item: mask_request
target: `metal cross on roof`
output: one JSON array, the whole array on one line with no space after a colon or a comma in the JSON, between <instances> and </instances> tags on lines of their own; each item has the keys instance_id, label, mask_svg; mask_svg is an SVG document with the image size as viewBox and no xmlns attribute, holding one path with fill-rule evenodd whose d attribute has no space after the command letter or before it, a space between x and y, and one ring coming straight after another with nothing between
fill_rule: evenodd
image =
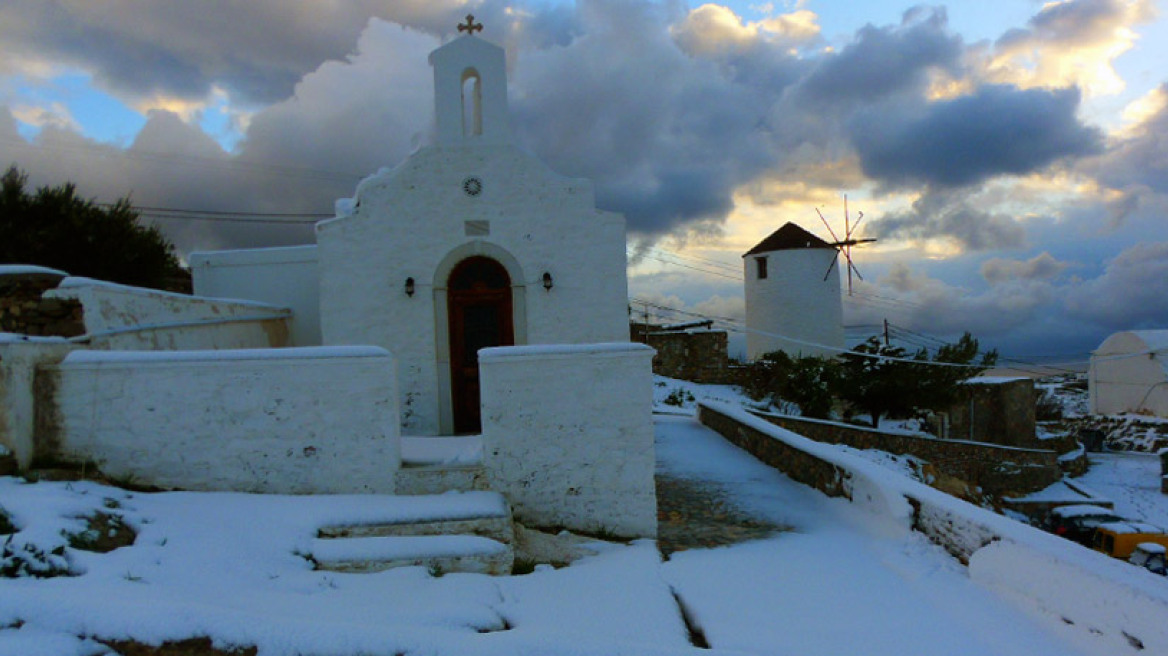
<instances>
[{"instance_id":1,"label":"metal cross on roof","mask_svg":"<svg viewBox=\"0 0 1168 656\"><path fill-rule=\"evenodd\" d=\"M466 17L466 23L457 25L458 32L467 32L468 35L472 35L476 31L482 31L484 26L480 23L475 23L473 14L468 14Z\"/></svg>"}]
</instances>

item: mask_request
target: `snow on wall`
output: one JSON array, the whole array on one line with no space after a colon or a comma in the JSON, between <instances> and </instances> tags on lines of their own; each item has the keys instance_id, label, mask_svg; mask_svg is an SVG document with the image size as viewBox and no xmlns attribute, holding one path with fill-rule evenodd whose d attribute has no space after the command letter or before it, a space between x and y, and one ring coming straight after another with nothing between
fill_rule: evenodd
<instances>
[{"instance_id":1,"label":"snow on wall","mask_svg":"<svg viewBox=\"0 0 1168 656\"><path fill-rule=\"evenodd\" d=\"M28 469L34 456L34 432L35 410L34 379L36 367L41 364L53 364L61 361L73 347L62 339L10 340L0 338L0 444L12 451L21 469Z\"/></svg>"},{"instance_id":2,"label":"snow on wall","mask_svg":"<svg viewBox=\"0 0 1168 656\"><path fill-rule=\"evenodd\" d=\"M262 303L197 297L82 278L66 278L57 289L46 292L45 298L77 299L84 307L84 321L89 344L94 348L117 350L146 350L219 349L284 346L288 344L287 319L290 311Z\"/></svg>"},{"instance_id":3,"label":"snow on wall","mask_svg":"<svg viewBox=\"0 0 1168 656\"><path fill-rule=\"evenodd\" d=\"M38 452L71 461L92 461L108 476L165 488L283 493L394 493L395 472L400 467L400 434L393 357L382 349L321 349L317 358L307 349L296 349L291 358L278 358L278 350L245 351L156 353L147 358L116 352L82 352L42 372L44 391L53 400L38 424Z\"/></svg>"},{"instance_id":4,"label":"snow on wall","mask_svg":"<svg viewBox=\"0 0 1168 656\"><path fill-rule=\"evenodd\" d=\"M803 341L842 349L844 344L838 263L824 279L838 253L832 248L807 248L803 249L788 249L750 255L744 258L744 281L747 329L747 357L753 360L768 352L782 350L792 355L834 355L839 352L781 339L780 335ZM767 277L760 280L756 259L767 258Z\"/></svg>"},{"instance_id":5,"label":"snow on wall","mask_svg":"<svg viewBox=\"0 0 1168 656\"><path fill-rule=\"evenodd\" d=\"M397 354L406 432L417 435L451 433L449 342L446 287L451 270L466 257L485 256L500 263L510 275L515 344L582 343L628 341L626 264L624 218L595 210L592 185L588 181L559 177L537 160L513 145L471 145L424 148L395 169L382 171L360 183L352 215L317 224L321 278L321 319L324 344L375 344ZM552 288L546 291L541 281L545 272L551 276ZM416 283L412 297L404 291L409 277Z\"/></svg>"},{"instance_id":6,"label":"snow on wall","mask_svg":"<svg viewBox=\"0 0 1168 656\"><path fill-rule=\"evenodd\" d=\"M824 467L844 473L834 477L836 484L843 483L842 495L889 520L889 526L918 530L968 564L970 577L1024 608L1080 628L1086 639L1105 641L1114 646L1113 653L1168 653L1168 589L1160 578L1141 569L973 505L826 444L818 443L755 417L741 408L718 402L700 403L701 419L706 424L706 413L734 421L737 430L763 435L787 449L794 449L821 462ZM822 477L831 484L833 477Z\"/></svg>"},{"instance_id":7,"label":"snow on wall","mask_svg":"<svg viewBox=\"0 0 1168 656\"><path fill-rule=\"evenodd\" d=\"M315 245L304 246L193 253L189 256L195 294L204 297L242 299L259 301L280 307L290 308L294 312L290 322L290 346L315 346L321 344L319 305L319 279L317 249Z\"/></svg>"},{"instance_id":8,"label":"snow on wall","mask_svg":"<svg viewBox=\"0 0 1168 656\"><path fill-rule=\"evenodd\" d=\"M641 344L615 344L552 346L525 349L493 348L480 351L484 461L493 489L505 493L518 520L529 525L558 526L585 532L607 531L624 536L651 537L656 536L655 455L651 407L653 350Z\"/></svg>"}]
</instances>

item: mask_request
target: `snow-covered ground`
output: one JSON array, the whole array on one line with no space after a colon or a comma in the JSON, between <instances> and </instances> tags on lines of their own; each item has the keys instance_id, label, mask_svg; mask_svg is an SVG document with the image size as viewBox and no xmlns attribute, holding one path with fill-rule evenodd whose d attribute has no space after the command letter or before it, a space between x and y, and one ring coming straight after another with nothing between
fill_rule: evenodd
<instances>
[{"instance_id":1,"label":"snow-covered ground","mask_svg":"<svg viewBox=\"0 0 1168 656\"><path fill-rule=\"evenodd\" d=\"M0 656L96 656L113 653L96 640L134 639L148 644L208 635L220 646L257 645L261 656L304 654L794 654L1083 655L1117 653L1114 640L1099 638L1020 597L1005 596L971 579L967 569L922 535L840 499L830 499L764 465L685 415L700 398L746 403L737 390L659 379L657 407L684 414L656 418L659 472L712 485L747 514L793 530L734 546L676 552L664 563L651 540L624 545L596 544L597 554L560 569L540 565L532 574L508 577L461 574L434 575L419 567L368 574L340 574L314 570L306 558L319 527L382 514L416 512L408 505L445 502L377 496L300 497L219 493L133 493L88 482L31 484L0 477L0 503L20 530L8 546L37 545L49 563L72 569L76 577L0 579ZM1101 455L1083 482L1116 501L1118 510L1168 525L1168 498L1153 490L1155 458L1130 454ZM135 544L103 555L64 547L64 534L85 529L81 517L99 511L120 514L139 532ZM487 500L459 494L444 500L475 505ZM712 647L704 650L691 643L692 628ZM675 390L681 406L663 403ZM908 474L903 462L881 463Z\"/></svg>"},{"instance_id":2,"label":"snow-covered ground","mask_svg":"<svg viewBox=\"0 0 1168 656\"><path fill-rule=\"evenodd\" d=\"M896 529L842 500L828 498L768 468L687 417L658 418L659 469L671 476L713 482L749 513L795 528L768 539L723 548L682 551L663 564L652 542L602 547L599 554L558 570L545 566L525 576L505 577L459 574L435 577L419 567L372 574L342 574L314 571L302 556L320 525L374 512L373 508L394 501L385 497L294 497L216 493L137 494L89 483L25 483L0 478L0 502L23 530L14 538L49 549L64 542L61 531L82 528L76 517L98 510L121 512L139 532L135 545L104 554L67 550L77 577L0 579L0 627L0 654L18 656L104 655L105 647L84 636L156 642L209 634L222 645L258 645L261 654L663 654L712 653L692 646L675 595L716 653L781 654L1104 654L1103 645L1082 644L1082 634L1034 608L1008 601L970 580L964 567L921 535Z\"/></svg>"},{"instance_id":3,"label":"snow-covered ground","mask_svg":"<svg viewBox=\"0 0 1168 656\"><path fill-rule=\"evenodd\" d=\"M1076 480L1100 495L1112 501L1118 514L1134 519L1139 519L1168 529L1168 495L1161 493L1160 486L1161 467L1158 455L1134 452L1088 453L1090 465L1088 472Z\"/></svg>"}]
</instances>

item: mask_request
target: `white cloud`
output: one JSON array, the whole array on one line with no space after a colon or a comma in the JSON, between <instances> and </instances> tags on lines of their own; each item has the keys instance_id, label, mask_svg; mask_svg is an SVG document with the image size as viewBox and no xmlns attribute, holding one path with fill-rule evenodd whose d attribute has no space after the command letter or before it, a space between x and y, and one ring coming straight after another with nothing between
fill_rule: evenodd
<instances>
[{"instance_id":1,"label":"white cloud","mask_svg":"<svg viewBox=\"0 0 1168 656\"><path fill-rule=\"evenodd\" d=\"M1114 67L1115 60L1133 47L1137 37L1134 27L1150 20L1155 13L1152 0L1063 0L1046 3L1030 21L1027 29L1015 29L1002 36L978 64L983 67L982 74L987 81L1030 87L1036 86L1049 87L1078 86L1089 95L1115 94L1123 90L1126 84Z\"/></svg>"},{"instance_id":2,"label":"white cloud","mask_svg":"<svg viewBox=\"0 0 1168 656\"><path fill-rule=\"evenodd\" d=\"M13 105L10 109L12 116L18 121L38 128L51 127L76 131L80 131L80 127L67 106L60 102L53 102L46 105L35 105L19 104Z\"/></svg>"}]
</instances>

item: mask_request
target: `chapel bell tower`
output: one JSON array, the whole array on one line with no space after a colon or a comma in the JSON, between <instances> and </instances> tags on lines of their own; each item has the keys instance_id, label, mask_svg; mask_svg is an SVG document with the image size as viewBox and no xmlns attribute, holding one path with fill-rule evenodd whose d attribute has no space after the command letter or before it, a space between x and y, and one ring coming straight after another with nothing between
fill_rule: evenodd
<instances>
[{"instance_id":1,"label":"chapel bell tower","mask_svg":"<svg viewBox=\"0 0 1168 656\"><path fill-rule=\"evenodd\" d=\"M458 26L459 31L467 33L432 52L428 58L434 73L435 106L438 146L453 146L474 144L497 144L510 142L511 136L508 119L506 71L504 49L473 36L474 32L482 30L482 24L474 22L473 16L467 15L467 22Z\"/></svg>"}]
</instances>

